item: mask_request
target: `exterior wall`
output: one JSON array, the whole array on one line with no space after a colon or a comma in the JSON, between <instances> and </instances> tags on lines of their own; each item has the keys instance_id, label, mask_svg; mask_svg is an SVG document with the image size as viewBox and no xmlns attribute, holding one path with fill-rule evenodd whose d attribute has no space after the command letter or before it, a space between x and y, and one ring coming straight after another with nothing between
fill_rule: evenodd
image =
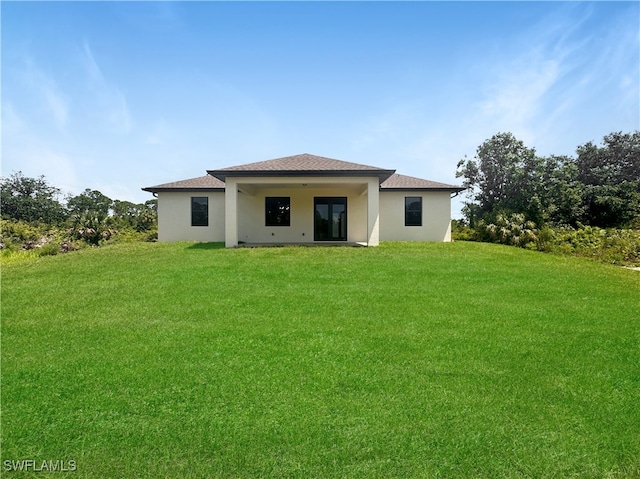
<instances>
[{"instance_id":1,"label":"exterior wall","mask_svg":"<svg viewBox=\"0 0 640 479\"><path fill-rule=\"evenodd\" d=\"M225 216L224 205L225 199L224 192L158 192L158 240L167 242L178 241L221 242L225 240ZM195 196L209 198L209 226L191 226L191 199Z\"/></svg>"},{"instance_id":2,"label":"exterior wall","mask_svg":"<svg viewBox=\"0 0 640 479\"><path fill-rule=\"evenodd\" d=\"M421 191L390 191L380 190L380 241L423 241L446 242L451 241L451 206L450 191L435 191L431 192ZM405 226L405 200L406 196L422 197L422 226Z\"/></svg>"},{"instance_id":3,"label":"exterior wall","mask_svg":"<svg viewBox=\"0 0 640 479\"><path fill-rule=\"evenodd\" d=\"M322 179L307 178L286 184L270 185L252 183L250 188L243 188L241 184L237 196L237 240L241 242L258 243L299 243L314 242L314 197L334 196L347 197L347 242L369 242L379 230L379 241L451 241L450 192L400 191L379 190L379 214L370 211L369 201L375 201L374 195L367 194L367 184L377 184L377 179L358 178L342 181L338 178ZM159 241L180 241L225 242L225 192L158 192L158 223ZM288 196L291 200L291 227L265 227L265 200L266 196ZM192 196L205 196L209 198L209 227L191 227L191 200ZM404 200L405 196L421 196L423 200L422 226L404 226ZM307 187L303 187L300 181L308 181Z\"/></svg>"},{"instance_id":4,"label":"exterior wall","mask_svg":"<svg viewBox=\"0 0 640 479\"><path fill-rule=\"evenodd\" d=\"M354 187L317 187L310 184L306 187L299 187L259 188L251 195L240 192L238 196L238 241L249 243L301 243L314 242L314 197L334 196L339 197L347 197L347 242L367 242L367 195L361 195L359 190ZM265 197L290 196L290 226L265 226Z\"/></svg>"}]
</instances>

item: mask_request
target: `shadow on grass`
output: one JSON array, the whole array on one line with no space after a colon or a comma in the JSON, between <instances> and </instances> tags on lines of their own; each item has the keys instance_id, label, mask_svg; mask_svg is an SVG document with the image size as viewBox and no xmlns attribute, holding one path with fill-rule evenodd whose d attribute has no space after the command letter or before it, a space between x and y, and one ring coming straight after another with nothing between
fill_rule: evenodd
<instances>
[{"instance_id":1,"label":"shadow on grass","mask_svg":"<svg viewBox=\"0 0 640 479\"><path fill-rule=\"evenodd\" d=\"M188 250L209 250L224 249L225 247L225 243L223 242L209 242L207 243L195 243L187 247Z\"/></svg>"}]
</instances>

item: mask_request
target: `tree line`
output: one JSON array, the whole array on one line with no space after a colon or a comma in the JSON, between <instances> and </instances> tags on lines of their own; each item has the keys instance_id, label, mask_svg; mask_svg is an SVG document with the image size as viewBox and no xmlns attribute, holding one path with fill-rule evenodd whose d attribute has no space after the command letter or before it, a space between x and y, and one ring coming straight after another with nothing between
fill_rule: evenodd
<instances>
[{"instance_id":1,"label":"tree line","mask_svg":"<svg viewBox=\"0 0 640 479\"><path fill-rule=\"evenodd\" d=\"M458 162L456 176L463 178L463 186L467 188L469 201L463 206L463 214L468 225L475 228L480 222L494 225L498 218L518 214L537 226L572 227L589 226L603 228L613 228L640 227L640 131L629 133L615 132L605 136L601 145L588 142L577 147L575 156L538 156L534 148L528 147L511 133L498 133L479 146L473 159L464 159Z\"/></svg>"},{"instance_id":2,"label":"tree line","mask_svg":"<svg viewBox=\"0 0 640 479\"><path fill-rule=\"evenodd\" d=\"M147 240L157 238L157 200L151 200L138 204L127 201L114 200L96 190L86 189L78 195L64 195L60 189L50 184L43 175L32 179L19 171L8 177L0 178L0 198L2 225L0 247L29 249L31 245L42 246L50 243L65 248L78 249L81 245L71 243L78 242L96 245L115 237ZM50 245L49 250L54 251Z\"/></svg>"},{"instance_id":3,"label":"tree line","mask_svg":"<svg viewBox=\"0 0 640 479\"><path fill-rule=\"evenodd\" d=\"M457 177L462 177L468 200L463 207L464 221L453 221L453 239L493 242L560 254L587 257L608 263L631 266L640 266L640 131L630 133L615 132L605 136L600 146L590 142L577 147L575 156L540 156L511 133L498 133L479 146L473 159L462 159L457 166Z\"/></svg>"}]
</instances>

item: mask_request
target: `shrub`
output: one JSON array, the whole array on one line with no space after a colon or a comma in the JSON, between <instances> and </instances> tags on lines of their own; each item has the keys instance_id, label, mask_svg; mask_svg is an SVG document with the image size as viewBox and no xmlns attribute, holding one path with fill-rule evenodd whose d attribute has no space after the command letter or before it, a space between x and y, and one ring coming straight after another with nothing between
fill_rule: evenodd
<instances>
[{"instance_id":1,"label":"shrub","mask_svg":"<svg viewBox=\"0 0 640 479\"><path fill-rule=\"evenodd\" d=\"M472 241L476 240L476 231L465 223L463 220L457 220L453 219L451 224L452 234L452 239L455 241Z\"/></svg>"},{"instance_id":2,"label":"shrub","mask_svg":"<svg viewBox=\"0 0 640 479\"><path fill-rule=\"evenodd\" d=\"M525 214L515 213L508 216L507 214L498 214L494 223L487 224L483 221L479 221L479 229L482 236L486 237L491 242L495 242L508 245L531 248L530 244L536 245L538 238L538 231L535 223L531 221L526 221Z\"/></svg>"},{"instance_id":3,"label":"shrub","mask_svg":"<svg viewBox=\"0 0 640 479\"><path fill-rule=\"evenodd\" d=\"M558 228L544 227L538 230L529 222L522 222L522 215L498 215L495 222L488 224L480 222L475 230L467 227L463 230L465 234L454 238L460 240L465 240L493 242L523 247L529 249L569 256L586 257L611 264L631 266L640 266L640 229L605 229L597 227L580 225L576 228L566 227Z\"/></svg>"},{"instance_id":4,"label":"shrub","mask_svg":"<svg viewBox=\"0 0 640 479\"><path fill-rule=\"evenodd\" d=\"M109 238L108 243L142 242L151 242L157 240L157 229L154 229L146 231L138 231L130 227L121 229L116 232ZM106 243L105 241L100 244Z\"/></svg>"},{"instance_id":5,"label":"shrub","mask_svg":"<svg viewBox=\"0 0 640 479\"><path fill-rule=\"evenodd\" d=\"M37 241L48 234L48 229L45 225L41 225L37 223L29 223L19 220L0 220L0 237L2 238L2 242L9 240L22 243L30 241Z\"/></svg>"},{"instance_id":6,"label":"shrub","mask_svg":"<svg viewBox=\"0 0 640 479\"><path fill-rule=\"evenodd\" d=\"M609 264L628 265L640 265L640 231L629 229L604 229L596 227L581 225L579 229L567 228L560 228L552 231L553 239L543 243L539 242L539 250L560 254L592 258Z\"/></svg>"},{"instance_id":7,"label":"shrub","mask_svg":"<svg viewBox=\"0 0 640 479\"><path fill-rule=\"evenodd\" d=\"M72 238L82 240L93 245L98 245L105 241L110 239L117 231L110 227L109 217L93 212L85 212L85 213L73 215L71 219L71 228L69 232Z\"/></svg>"},{"instance_id":8,"label":"shrub","mask_svg":"<svg viewBox=\"0 0 640 479\"><path fill-rule=\"evenodd\" d=\"M536 249L540 251L549 252L553 251L556 237L555 231L549 227L544 227L539 230L536 246Z\"/></svg>"},{"instance_id":9,"label":"shrub","mask_svg":"<svg viewBox=\"0 0 640 479\"><path fill-rule=\"evenodd\" d=\"M614 229L607 231L601 251L600 257L603 261L614 264L640 264L640 231L630 230L622 230Z\"/></svg>"},{"instance_id":10,"label":"shrub","mask_svg":"<svg viewBox=\"0 0 640 479\"><path fill-rule=\"evenodd\" d=\"M57 243L48 243L43 245L39 248L37 248L36 254L39 256L44 256L55 255L61 252L60 245Z\"/></svg>"}]
</instances>

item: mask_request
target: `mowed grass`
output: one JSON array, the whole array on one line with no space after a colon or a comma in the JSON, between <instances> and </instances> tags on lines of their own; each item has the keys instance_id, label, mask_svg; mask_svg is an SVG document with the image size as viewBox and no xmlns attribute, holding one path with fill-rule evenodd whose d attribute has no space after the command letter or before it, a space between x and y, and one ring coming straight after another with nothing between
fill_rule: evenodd
<instances>
[{"instance_id":1,"label":"mowed grass","mask_svg":"<svg viewBox=\"0 0 640 479\"><path fill-rule=\"evenodd\" d=\"M3 266L2 274L2 462L9 460L75 460L77 478L430 477L585 477L640 477L640 272L501 246L475 243L434 244L386 243L377 248L299 247L227 250L216 244L124 244ZM30 474L5 471L8 477L24 477Z\"/></svg>"}]
</instances>

